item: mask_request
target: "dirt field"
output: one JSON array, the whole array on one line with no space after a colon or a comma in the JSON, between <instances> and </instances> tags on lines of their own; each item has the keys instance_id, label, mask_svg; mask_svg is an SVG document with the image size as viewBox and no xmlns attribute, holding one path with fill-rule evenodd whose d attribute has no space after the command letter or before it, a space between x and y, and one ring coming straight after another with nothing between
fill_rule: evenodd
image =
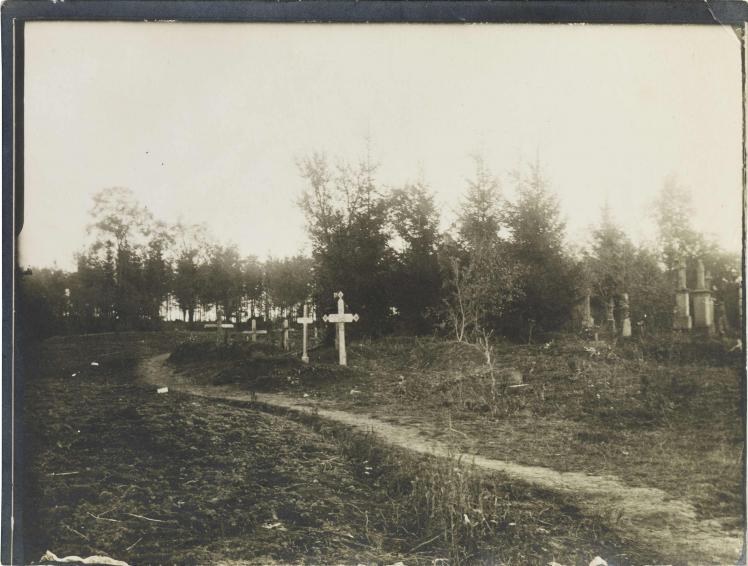
<instances>
[{"instance_id":1,"label":"dirt field","mask_svg":"<svg viewBox=\"0 0 748 566\"><path fill-rule=\"evenodd\" d=\"M332 351L315 351L310 368L293 361L283 361L285 379L263 359L260 363L224 360L200 371L200 363L182 360L176 365L192 374L200 374L218 384L233 383L252 391L279 391L314 402L316 406L375 416L393 423L414 426L432 438L457 440L459 450L492 458L567 472L609 476L631 487L661 489L674 500L683 502L687 521L697 525L695 532L718 546L721 535L738 538L743 524L741 375L738 369L740 354L722 355L709 344L691 350L689 344L651 344L611 347L570 342L528 347L508 346L499 351L493 385L480 352L467 346L405 337L350 347L348 370L334 367ZM521 369L526 386L508 389L502 381L509 367ZM667 522L650 510L652 529L663 529ZM625 524L624 508L614 505L607 511ZM681 543L675 539L670 546L677 548Z\"/></svg>"},{"instance_id":2,"label":"dirt field","mask_svg":"<svg viewBox=\"0 0 748 566\"><path fill-rule=\"evenodd\" d=\"M658 555L616 535L597 518L583 517L572 501L499 475L479 477L429 458L386 449L365 436L348 433L344 428L316 425L254 410L249 403L231 403L180 394L174 390L160 396L151 385L136 382L136 368L143 359L173 348L183 335L146 333L73 337L50 340L28 357L31 362L25 384L23 453L25 460L21 525L26 563L37 561L47 548L59 556L103 554L135 564L282 563L382 563L431 564L440 557L454 562L586 564L597 554L617 563L641 563ZM294 370L290 366L279 369L293 380ZM338 371L321 368L320 373L336 376Z\"/></svg>"}]
</instances>

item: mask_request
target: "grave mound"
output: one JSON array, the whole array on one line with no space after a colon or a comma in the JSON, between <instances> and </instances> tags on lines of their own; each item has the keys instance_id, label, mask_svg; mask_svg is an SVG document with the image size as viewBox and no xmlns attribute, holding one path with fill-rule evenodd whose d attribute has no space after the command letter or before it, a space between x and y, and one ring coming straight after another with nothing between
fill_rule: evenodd
<instances>
[{"instance_id":1,"label":"grave mound","mask_svg":"<svg viewBox=\"0 0 748 566\"><path fill-rule=\"evenodd\" d=\"M254 343L234 342L227 344L217 344L213 342L184 342L176 347L170 356L168 361L176 363L223 360L234 360L257 359L282 355L282 350L272 344L261 342Z\"/></svg>"}]
</instances>

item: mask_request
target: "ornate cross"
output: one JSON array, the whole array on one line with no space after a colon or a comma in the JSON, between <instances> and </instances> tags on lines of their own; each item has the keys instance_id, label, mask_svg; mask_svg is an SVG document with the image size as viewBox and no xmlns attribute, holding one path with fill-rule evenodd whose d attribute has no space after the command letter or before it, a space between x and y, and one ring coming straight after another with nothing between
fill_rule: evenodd
<instances>
[{"instance_id":1,"label":"ornate cross","mask_svg":"<svg viewBox=\"0 0 748 566\"><path fill-rule=\"evenodd\" d=\"M338 300L337 304L338 308L338 312L334 314L324 315L323 320L330 323L335 323L337 327L339 357L339 365L346 366L347 362L345 344L345 332L344 327L345 323L355 322L359 320L358 314L344 313L345 310L342 291L333 294Z\"/></svg>"}]
</instances>

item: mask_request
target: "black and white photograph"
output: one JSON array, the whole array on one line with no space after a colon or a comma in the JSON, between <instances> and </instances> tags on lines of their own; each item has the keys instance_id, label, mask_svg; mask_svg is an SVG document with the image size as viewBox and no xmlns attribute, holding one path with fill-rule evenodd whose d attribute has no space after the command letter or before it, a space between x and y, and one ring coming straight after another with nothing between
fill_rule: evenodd
<instances>
[{"instance_id":1,"label":"black and white photograph","mask_svg":"<svg viewBox=\"0 0 748 566\"><path fill-rule=\"evenodd\" d=\"M744 146L744 28L738 25L549 23L58 21L25 21L13 108L23 125L16 212L12 446L11 536L13 564L446 566L481 565L605 566L745 563L745 376L743 278Z\"/></svg>"}]
</instances>

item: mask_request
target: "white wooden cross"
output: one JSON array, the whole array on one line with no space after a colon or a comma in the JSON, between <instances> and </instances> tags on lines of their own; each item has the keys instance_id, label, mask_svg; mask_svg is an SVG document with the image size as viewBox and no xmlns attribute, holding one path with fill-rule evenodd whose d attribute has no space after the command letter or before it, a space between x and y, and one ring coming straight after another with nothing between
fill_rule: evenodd
<instances>
[{"instance_id":1,"label":"white wooden cross","mask_svg":"<svg viewBox=\"0 0 748 566\"><path fill-rule=\"evenodd\" d=\"M303 335L302 342L303 348L301 361L305 363L309 363L309 359L307 351L307 342L308 336L307 325L314 323L313 318L308 316L308 308L306 304L304 304L303 311L303 317L298 317L296 322L303 325Z\"/></svg>"},{"instance_id":2,"label":"white wooden cross","mask_svg":"<svg viewBox=\"0 0 748 566\"><path fill-rule=\"evenodd\" d=\"M338 308L338 313L323 316L323 321L337 324L337 330L339 357L339 365L343 366L347 365L344 324L360 320L358 314L344 313L345 310L342 291L333 294L338 300L337 304Z\"/></svg>"},{"instance_id":3,"label":"white wooden cross","mask_svg":"<svg viewBox=\"0 0 748 566\"><path fill-rule=\"evenodd\" d=\"M242 331L242 334L248 335L247 339L249 340L251 335L251 341L256 342L257 335L262 334L267 334L267 330L256 330L256 319L252 318L251 321L251 331Z\"/></svg>"}]
</instances>

